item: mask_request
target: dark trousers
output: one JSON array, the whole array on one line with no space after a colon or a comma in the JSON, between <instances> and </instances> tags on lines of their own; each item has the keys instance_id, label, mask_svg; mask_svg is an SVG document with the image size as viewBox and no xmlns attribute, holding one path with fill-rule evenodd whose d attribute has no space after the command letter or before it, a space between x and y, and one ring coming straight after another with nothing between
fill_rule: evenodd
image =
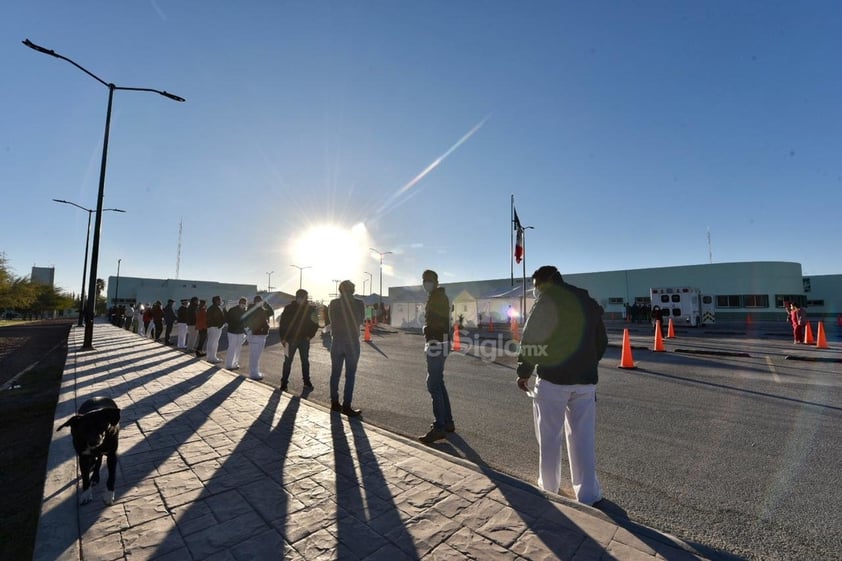
<instances>
[{"instance_id":1,"label":"dark trousers","mask_svg":"<svg viewBox=\"0 0 842 561\"><path fill-rule=\"evenodd\" d=\"M301 363L303 380L305 384L310 382L310 364L309 360L310 340L307 339L299 341L290 341L288 344L288 353L284 360L282 372L281 386L287 385L290 376L293 360L297 351L299 351Z\"/></svg>"},{"instance_id":2,"label":"dark trousers","mask_svg":"<svg viewBox=\"0 0 842 561\"><path fill-rule=\"evenodd\" d=\"M173 328L173 323L167 323L165 332L164 337L164 344L169 344L172 330Z\"/></svg>"},{"instance_id":3,"label":"dark trousers","mask_svg":"<svg viewBox=\"0 0 842 561\"><path fill-rule=\"evenodd\" d=\"M195 350L197 353L202 351L204 345L205 345L207 338L207 329L198 329L197 332L197 344Z\"/></svg>"}]
</instances>

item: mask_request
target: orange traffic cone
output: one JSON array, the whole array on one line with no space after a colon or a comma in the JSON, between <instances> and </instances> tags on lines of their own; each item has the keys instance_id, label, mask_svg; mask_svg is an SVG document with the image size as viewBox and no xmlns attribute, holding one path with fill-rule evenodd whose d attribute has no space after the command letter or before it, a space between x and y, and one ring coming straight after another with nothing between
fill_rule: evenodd
<instances>
[{"instance_id":1,"label":"orange traffic cone","mask_svg":"<svg viewBox=\"0 0 842 561\"><path fill-rule=\"evenodd\" d=\"M842 314L841 314L837 316L837 325L838 327L842 327Z\"/></svg>"},{"instance_id":2,"label":"orange traffic cone","mask_svg":"<svg viewBox=\"0 0 842 561\"><path fill-rule=\"evenodd\" d=\"M668 326L668 330L666 338L675 338L675 334L674 327L673 319L671 316L669 319Z\"/></svg>"},{"instance_id":3,"label":"orange traffic cone","mask_svg":"<svg viewBox=\"0 0 842 561\"><path fill-rule=\"evenodd\" d=\"M462 351L461 344L460 335L460 331L458 323L454 325L453 333L453 337L452 350L455 351Z\"/></svg>"},{"instance_id":4,"label":"orange traffic cone","mask_svg":"<svg viewBox=\"0 0 842 561\"><path fill-rule=\"evenodd\" d=\"M819 320L817 330L817 340L816 347L820 349L828 349L828 345L827 343L826 336L822 320L821 322Z\"/></svg>"},{"instance_id":5,"label":"orange traffic cone","mask_svg":"<svg viewBox=\"0 0 842 561\"><path fill-rule=\"evenodd\" d=\"M665 352L665 348L661 328L661 321L657 319L655 330L655 336L653 352Z\"/></svg>"},{"instance_id":6,"label":"orange traffic cone","mask_svg":"<svg viewBox=\"0 0 842 561\"><path fill-rule=\"evenodd\" d=\"M816 342L813 334L810 322L808 321L805 326L804 343L812 345Z\"/></svg>"},{"instance_id":7,"label":"orange traffic cone","mask_svg":"<svg viewBox=\"0 0 842 561\"><path fill-rule=\"evenodd\" d=\"M365 324L364 339L365 342L371 342L372 338L371 337L371 333L370 322L366 320Z\"/></svg>"},{"instance_id":8,"label":"orange traffic cone","mask_svg":"<svg viewBox=\"0 0 842 561\"><path fill-rule=\"evenodd\" d=\"M752 325L752 318L750 312L746 317L746 325Z\"/></svg>"},{"instance_id":9,"label":"orange traffic cone","mask_svg":"<svg viewBox=\"0 0 842 561\"><path fill-rule=\"evenodd\" d=\"M518 323L516 318L512 318L511 323L511 328L512 340L516 341L520 341L520 336Z\"/></svg>"},{"instance_id":10,"label":"orange traffic cone","mask_svg":"<svg viewBox=\"0 0 842 561\"><path fill-rule=\"evenodd\" d=\"M622 347L621 360L617 368L632 369L636 368L633 359L630 342L629 328L625 328L624 330Z\"/></svg>"},{"instance_id":11,"label":"orange traffic cone","mask_svg":"<svg viewBox=\"0 0 842 561\"><path fill-rule=\"evenodd\" d=\"M489 320L488 327L489 332L493 332L494 330L494 326L493 319L490 318Z\"/></svg>"}]
</instances>

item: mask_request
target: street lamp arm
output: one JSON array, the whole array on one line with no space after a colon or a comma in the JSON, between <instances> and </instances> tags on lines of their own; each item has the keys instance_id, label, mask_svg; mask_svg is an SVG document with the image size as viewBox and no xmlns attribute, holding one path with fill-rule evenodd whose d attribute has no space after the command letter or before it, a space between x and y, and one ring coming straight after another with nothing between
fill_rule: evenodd
<instances>
[{"instance_id":1,"label":"street lamp arm","mask_svg":"<svg viewBox=\"0 0 842 561\"><path fill-rule=\"evenodd\" d=\"M72 60L59 54L52 50L40 46L33 43L28 39L25 39L22 43L30 48L37 51L66 61L78 68L99 82L106 86L111 87L112 85L103 80L94 74Z\"/></svg>"},{"instance_id":2,"label":"street lamp arm","mask_svg":"<svg viewBox=\"0 0 842 561\"><path fill-rule=\"evenodd\" d=\"M148 92L156 93L160 95L179 102L185 102L186 99L166 91L156 89L152 88L128 87L120 86L114 86L114 89L119 90L135 91Z\"/></svg>"},{"instance_id":3,"label":"street lamp arm","mask_svg":"<svg viewBox=\"0 0 842 561\"><path fill-rule=\"evenodd\" d=\"M93 212L93 209L89 209L87 208L70 201L63 200L57 199L51 199L55 202L66 204L68 204L76 207L88 212Z\"/></svg>"},{"instance_id":4,"label":"street lamp arm","mask_svg":"<svg viewBox=\"0 0 842 561\"><path fill-rule=\"evenodd\" d=\"M45 48L33 43L28 39L21 42L28 47L40 52L68 62L84 72L107 87L118 90L141 91L156 93L163 96L178 102L185 102L185 99L169 92L157 89L132 87L117 86L107 82L72 60L57 53L53 50Z\"/></svg>"}]
</instances>

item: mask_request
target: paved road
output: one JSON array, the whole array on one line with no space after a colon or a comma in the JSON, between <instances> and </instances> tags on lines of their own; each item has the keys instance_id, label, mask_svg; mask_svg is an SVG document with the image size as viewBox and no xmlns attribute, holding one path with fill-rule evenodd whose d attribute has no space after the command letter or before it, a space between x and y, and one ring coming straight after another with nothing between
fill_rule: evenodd
<instances>
[{"instance_id":1,"label":"paved road","mask_svg":"<svg viewBox=\"0 0 842 561\"><path fill-rule=\"evenodd\" d=\"M679 330L678 339L667 341L667 353L648 352L652 338L645 326L633 326L632 340L637 370L618 370L621 325L608 331L612 345L600 368L598 435L598 470L610 503L608 512L672 533L690 542L751 559L832 559L842 548L842 520L824 505L842 505L842 482L837 467L842 464L842 388L839 363L787 360L787 355L839 359L841 346L831 333L831 351L794 347L781 325L731 330ZM529 400L514 387L513 359L503 356L491 361L455 353L447 362L447 380L458 431L452 439L435 447L530 481L535 479L537 453ZM371 344L363 346L354 404L363 409L366 421L406 436L422 434L431 420L430 403L425 387L421 336L403 332L376 333ZM329 355L315 340L312 354L314 390L307 398L328 404ZM261 364L269 384L279 385L281 352L274 333ZM295 364L290 391L301 393L300 369ZM481 346L473 350L482 354L491 348ZM711 351L727 354L700 354Z\"/></svg>"}]
</instances>

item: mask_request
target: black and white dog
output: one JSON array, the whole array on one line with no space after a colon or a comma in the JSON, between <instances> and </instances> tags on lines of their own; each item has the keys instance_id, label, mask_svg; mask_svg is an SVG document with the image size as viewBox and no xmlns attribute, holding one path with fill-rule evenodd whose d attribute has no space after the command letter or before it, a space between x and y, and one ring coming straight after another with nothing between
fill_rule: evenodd
<instances>
[{"instance_id":1,"label":"black and white dog","mask_svg":"<svg viewBox=\"0 0 842 561\"><path fill-rule=\"evenodd\" d=\"M82 404L77 414L56 429L58 431L66 426L70 427L74 448L78 457L83 489L80 504L89 503L92 499L91 485L97 485L100 480L100 471L103 454L107 457L108 478L106 483L107 491L105 501L108 505L113 504L119 434L119 425L121 412L114 401L105 397L93 397Z\"/></svg>"}]
</instances>

